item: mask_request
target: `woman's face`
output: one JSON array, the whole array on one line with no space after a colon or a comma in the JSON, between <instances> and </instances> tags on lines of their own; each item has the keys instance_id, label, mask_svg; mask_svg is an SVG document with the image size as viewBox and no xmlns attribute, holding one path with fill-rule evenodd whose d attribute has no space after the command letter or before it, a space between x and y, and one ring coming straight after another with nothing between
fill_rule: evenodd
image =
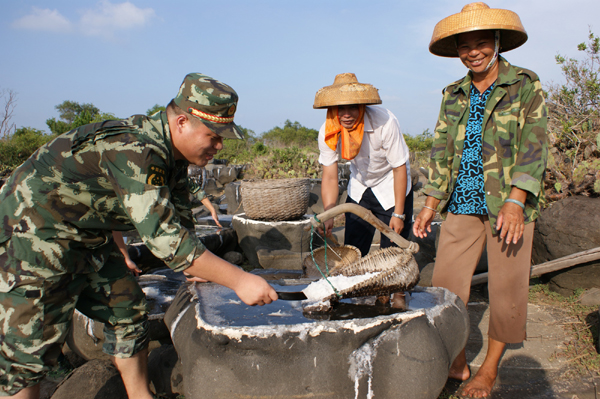
<instances>
[{"instance_id":1,"label":"woman's face","mask_svg":"<svg viewBox=\"0 0 600 399\"><path fill-rule=\"evenodd\" d=\"M493 31L485 30L487 31L475 31L459 34L457 40L457 48L459 57L463 64L475 74L480 74L486 72L485 70L494 56L495 50L495 37Z\"/></svg>"}]
</instances>

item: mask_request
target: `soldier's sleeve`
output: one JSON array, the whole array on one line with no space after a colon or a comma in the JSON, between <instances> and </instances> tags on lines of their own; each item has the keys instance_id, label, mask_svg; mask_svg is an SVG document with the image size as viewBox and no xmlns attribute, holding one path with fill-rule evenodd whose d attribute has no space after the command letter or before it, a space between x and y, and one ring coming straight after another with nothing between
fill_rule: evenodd
<instances>
[{"instance_id":1,"label":"soldier's sleeve","mask_svg":"<svg viewBox=\"0 0 600 399\"><path fill-rule=\"evenodd\" d=\"M162 157L145 145L144 151L124 154L122 150L114 149L103 152L102 161L110 186L115 192L118 200L142 239L151 252L175 271L181 271L190 266L192 262L204 252L205 247L193 232L184 227L181 222L180 216L174 205L169 188L166 184L167 166Z\"/></svg>"},{"instance_id":2,"label":"soldier's sleeve","mask_svg":"<svg viewBox=\"0 0 600 399\"><path fill-rule=\"evenodd\" d=\"M524 77L527 81L522 93L520 119L523 124L518 143L519 147L514 165L511 169L511 185L531 193L536 197L542 188L542 183L547 161L548 154L547 133L547 112L541 84L539 80L530 81L528 77Z\"/></svg>"},{"instance_id":3,"label":"soldier's sleeve","mask_svg":"<svg viewBox=\"0 0 600 399\"><path fill-rule=\"evenodd\" d=\"M198 201L202 201L206 196L206 195L205 191L201 189L201 186L197 184L197 182L193 180L188 178L188 183L189 191Z\"/></svg>"},{"instance_id":4,"label":"soldier's sleeve","mask_svg":"<svg viewBox=\"0 0 600 399\"><path fill-rule=\"evenodd\" d=\"M196 189L189 184L194 182L187 176L187 168L182 168L178 174L176 183L174 188L171 192L172 201L179 214L182 224L189 229L194 229L194 222L190 197L191 190Z\"/></svg>"},{"instance_id":5,"label":"soldier's sleeve","mask_svg":"<svg viewBox=\"0 0 600 399\"><path fill-rule=\"evenodd\" d=\"M448 195L449 183L451 171L448 166L450 162L448 149L448 130L446 106L449 90L445 90L444 97L440 109L438 120L435 129L431 152L429 172L429 178L424 190L425 195L433 197L442 200L447 199Z\"/></svg>"}]
</instances>

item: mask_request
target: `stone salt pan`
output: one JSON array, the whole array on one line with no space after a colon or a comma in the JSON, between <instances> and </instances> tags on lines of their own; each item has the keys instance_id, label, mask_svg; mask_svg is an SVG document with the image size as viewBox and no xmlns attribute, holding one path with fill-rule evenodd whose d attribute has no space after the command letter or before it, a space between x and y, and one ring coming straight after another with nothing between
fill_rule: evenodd
<instances>
[{"instance_id":1,"label":"stone salt pan","mask_svg":"<svg viewBox=\"0 0 600 399\"><path fill-rule=\"evenodd\" d=\"M349 277L340 275L336 276L328 277L328 281L324 279L321 279L310 284L302 291L306 296L308 300L315 301L319 301L332 295L334 292L332 285L336 288L338 292L354 286L364 281L377 276L379 272L367 273L362 275L352 276Z\"/></svg>"}]
</instances>

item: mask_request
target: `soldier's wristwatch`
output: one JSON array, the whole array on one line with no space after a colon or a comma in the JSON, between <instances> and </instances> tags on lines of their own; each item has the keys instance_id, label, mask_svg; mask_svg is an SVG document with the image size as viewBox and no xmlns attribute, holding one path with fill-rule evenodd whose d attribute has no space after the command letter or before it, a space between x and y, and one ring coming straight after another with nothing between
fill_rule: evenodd
<instances>
[{"instance_id":1,"label":"soldier's wristwatch","mask_svg":"<svg viewBox=\"0 0 600 399\"><path fill-rule=\"evenodd\" d=\"M405 214L399 215L401 214L393 213L392 212L392 216L400 219L404 221L405 219Z\"/></svg>"}]
</instances>

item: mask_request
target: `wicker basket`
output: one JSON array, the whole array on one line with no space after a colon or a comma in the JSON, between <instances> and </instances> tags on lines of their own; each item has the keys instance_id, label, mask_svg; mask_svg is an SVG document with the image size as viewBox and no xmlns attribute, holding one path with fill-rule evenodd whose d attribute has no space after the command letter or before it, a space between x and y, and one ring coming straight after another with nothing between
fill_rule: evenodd
<instances>
[{"instance_id":1,"label":"wicker basket","mask_svg":"<svg viewBox=\"0 0 600 399\"><path fill-rule=\"evenodd\" d=\"M375 272L381 272L375 276L346 289L338 291L342 298L386 295L396 292L409 290L415 286L418 282L420 277L418 265L410 252L405 251L398 247L388 247L369 254L357 262L350 265L342 265L330 270L331 275L355 276ZM336 295L334 294L324 300L336 299Z\"/></svg>"},{"instance_id":2,"label":"wicker basket","mask_svg":"<svg viewBox=\"0 0 600 399\"><path fill-rule=\"evenodd\" d=\"M340 266L347 266L357 261L362 257L359 249L350 245L345 245L338 247L327 246L327 265L325 265L325 247L316 248L313 252L313 256L309 253L304 259L302 267L304 277L317 277L322 278L321 274L315 265L315 260L321 272L326 273L326 269L330 271Z\"/></svg>"},{"instance_id":3,"label":"wicker basket","mask_svg":"<svg viewBox=\"0 0 600 399\"><path fill-rule=\"evenodd\" d=\"M310 179L306 178L290 179L254 180L243 180L241 183L241 190L243 207L247 217L255 220L274 221L295 220L300 218L307 213L310 194Z\"/></svg>"}]
</instances>

